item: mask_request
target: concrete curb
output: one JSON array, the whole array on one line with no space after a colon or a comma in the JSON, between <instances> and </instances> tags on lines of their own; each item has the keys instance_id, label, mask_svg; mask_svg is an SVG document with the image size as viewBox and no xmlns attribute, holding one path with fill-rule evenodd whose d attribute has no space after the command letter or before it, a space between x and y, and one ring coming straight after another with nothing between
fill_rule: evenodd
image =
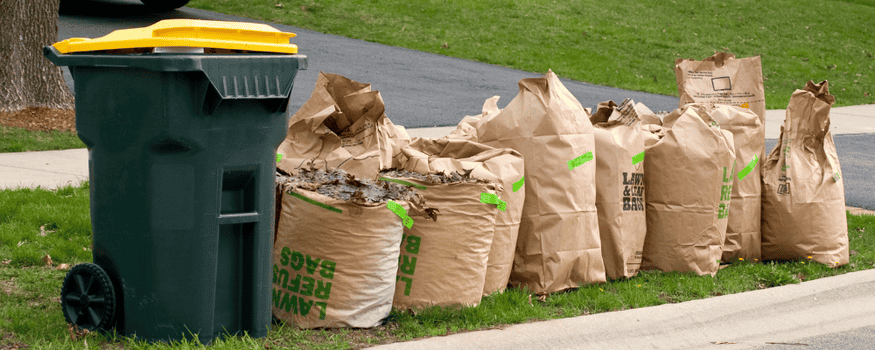
<instances>
[{"instance_id":1,"label":"concrete curb","mask_svg":"<svg viewBox=\"0 0 875 350\"><path fill-rule=\"evenodd\" d=\"M791 285L673 304L511 326L503 329L472 332L373 347L377 349L639 349L645 348L664 349L740 349L772 342L783 342L795 339L848 330L875 324L875 270L868 270Z\"/></svg>"},{"instance_id":2,"label":"concrete curb","mask_svg":"<svg viewBox=\"0 0 875 350\"><path fill-rule=\"evenodd\" d=\"M853 215L868 215L875 216L875 211L869 210L863 208L859 208L847 206L846 209L847 210Z\"/></svg>"}]
</instances>

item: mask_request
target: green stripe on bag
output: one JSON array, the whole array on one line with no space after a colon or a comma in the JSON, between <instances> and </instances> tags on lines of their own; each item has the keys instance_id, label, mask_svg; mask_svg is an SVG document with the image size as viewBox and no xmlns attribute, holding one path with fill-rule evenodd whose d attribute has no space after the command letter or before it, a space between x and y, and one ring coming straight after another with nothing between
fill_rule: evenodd
<instances>
[{"instance_id":1,"label":"green stripe on bag","mask_svg":"<svg viewBox=\"0 0 875 350\"><path fill-rule=\"evenodd\" d=\"M289 194L295 197L304 201L324 208L338 213L342 213L342 210L323 203L317 201L306 197L300 194L293 192L286 192Z\"/></svg>"}]
</instances>

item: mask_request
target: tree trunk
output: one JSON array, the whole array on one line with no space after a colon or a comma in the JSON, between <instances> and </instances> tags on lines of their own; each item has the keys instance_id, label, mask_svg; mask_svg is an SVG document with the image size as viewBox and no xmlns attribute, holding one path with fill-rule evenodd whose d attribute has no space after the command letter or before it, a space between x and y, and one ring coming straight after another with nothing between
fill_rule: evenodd
<instances>
[{"instance_id":1,"label":"tree trunk","mask_svg":"<svg viewBox=\"0 0 875 350\"><path fill-rule=\"evenodd\" d=\"M57 41L57 25L60 0L0 0L0 112L12 112L31 107L46 107L58 109L74 109L74 98L67 87L60 68L55 66L42 55L42 48Z\"/></svg>"}]
</instances>

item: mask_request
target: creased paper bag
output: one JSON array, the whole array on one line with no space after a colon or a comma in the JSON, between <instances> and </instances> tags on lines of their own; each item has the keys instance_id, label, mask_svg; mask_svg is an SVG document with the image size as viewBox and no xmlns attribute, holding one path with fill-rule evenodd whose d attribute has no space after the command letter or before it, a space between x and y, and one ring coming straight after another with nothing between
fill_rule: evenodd
<instances>
[{"instance_id":1,"label":"creased paper bag","mask_svg":"<svg viewBox=\"0 0 875 350\"><path fill-rule=\"evenodd\" d=\"M708 274L715 275L721 258L730 199L735 155L732 134L720 128L703 105L691 104L675 110L663 119L664 136L646 150L645 166L647 233L645 239L642 269L658 269L664 271L692 271L700 275Z\"/></svg>"},{"instance_id":2,"label":"creased paper bag","mask_svg":"<svg viewBox=\"0 0 875 350\"><path fill-rule=\"evenodd\" d=\"M735 168L736 175L733 179L731 191L731 201L727 224L726 237L723 248L722 261L736 261L742 258L752 262L761 258L761 237L760 233L761 209L761 155L764 149L765 132L759 117L749 109L726 105L711 106L711 114L714 120L718 122L722 129L732 132L736 155Z\"/></svg>"},{"instance_id":3,"label":"creased paper bag","mask_svg":"<svg viewBox=\"0 0 875 350\"><path fill-rule=\"evenodd\" d=\"M404 129L393 124L385 114L385 105L378 91L372 91L370 84L360 83L339 75L320 72L313 93L306 103L292 116L286 138L277 150L281 157L277 167L287 173L295 174L303 167L308 167L311 161L316 168L333 168L340 169L361 178L373 178L379 170L393 166L392 158L411 140Z\"/></svg>"},{"instance_id":4,"label":"creased paper bag","mask_svg":"<svg viewBox=\"0 0 875 350\"><path fill-rule=\"evenodd\" d=\"M507 286L512 267L525 195L525 191L518 188L523 182L524 162L521 154L511 149L498 149L476 142L458 139L434 139L416 138L412 143L402 149L399 162L407 169L425 173L440 171L447 173L454 171L461 172L471 170L470 176L501 184L504 190L499 197L506 202L506 209L497 213L492 244L490 250L485 282L483 291L485 295L504 290Z\"/></svg>"},{"instance_id":5,"label":"creased paper bag","mask_svg":"<svg viewBox=\"0 0 875 350\"><path fill-rule=\"evenodd\" d=\"M499 210L497 205L483 202L482 198L501 195L501 185L485 181L432 182L414 177L396 175L383 171L379 176L396 181L402 181L415 187L427 205L440 211L440 216L434 221L415 215L412 227L405 227L393 304L398 309L415 309L433 306L477 306L482 297L490 248L494 233L496 215ZM402 163L402 167L410 167L409 171L416 166L420 169L427 167L429 162L412 154L420 152L405 147L406 154L414 156ZM438 167L448 164L439 161Z\"/></svg>"},{"instance_id":6,"label":"creased paper bag","mask_svg":"<svg viewBox=\"0 0 875 350\"><path fill-rule=\"evenodd\" d=\"M790 100L778 144L769 154L763 166L762 239L762 258L766 260L804 260L810 257L816 261L835 267L849 263L849 247L844 189L840 166L833 138L829 130L831 105L836 101L829 93L827 80L817 84L809 80L803 89L795 91Z\"/></svg>"},{"instance_id":7,"label":"creased paper bag","mask_svg":"<svg viewBox=\"0 0 875 350\"><path fill-rule=\"evenodd\" d=\"M627 99L618 106L612 101L600 103L596 113L590 117L594 127L595 143L598 150L596 180L597 193L596 204L598 212L601 247L607 277L613 279L635 276L639 270L643 255L643 248L646 231L644 165L643 161L645 154L645 132L641 127L637 105L631 99Z\"/></svg>"},{"instance_id":8,"label":"creased paper bag","mask_svg":"<svg viewBox=\"0 0 875 350\"><path fill-rule=\"evenodd\" d=\"M538 294L546 294L578 287L580 283L605 282L604 263L601 254L595 199L595 161L585 161L597 157L592 126L587 113L575 97L565 87L551 70L541 78L522 79L519 83L519 93L502 111L493 106L497 98L488 99L481 118L468 118L451 137L472 137L476 129L476 141L498 148L511 148L521 153L525 161L525 199L513 270L510 279L511 283L523 286Z\"/></svg>"},{"instance_id":9,"label":"creased paper bag","mask_svg":"<svg viewBox=\"0 0 875 350\"><path fill-rule=\"evenodd\" d=\"M676 59L675 66L678 92L680 96L679 107L689 103L706 103L730 105L750 109L759 116L761 124L765 125L765 100L761 60L759 56L738 59L732 54L720 52L700 61L689 59Z\"/></svg>"},{"instance_id":10,"label":"creased paper bag","mask_svg":"<svg viewBox=\"0 0 875 350\"><path fill-rule=\"evenodd\" d=\"M292 322L299 328L376 327L388 316L392 307L403 228L401 218L387 208L385 203L366 205L331 198L309 190L287 188L282 198L283 203L277 236L273 251L274 274L272 311L277 318ZM407 203L401 200L398 204L407 208Z\"/></svg>"}]
</instances>

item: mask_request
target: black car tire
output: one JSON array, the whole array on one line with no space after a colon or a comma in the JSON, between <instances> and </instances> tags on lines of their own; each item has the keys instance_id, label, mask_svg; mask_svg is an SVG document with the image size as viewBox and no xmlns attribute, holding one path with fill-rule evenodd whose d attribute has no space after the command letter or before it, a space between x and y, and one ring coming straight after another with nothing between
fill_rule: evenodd
<instances>
[{"instance_id":1,"label":"black car tire","mask_svg":"<svg viewBox=\"0 0 875 350\"><path fill-rule=\"evenodd\" d=\"M168 11L185 6L190 0L140 0L143 4L149 7L159 11Z\"/></svg>"}]
</instances>

